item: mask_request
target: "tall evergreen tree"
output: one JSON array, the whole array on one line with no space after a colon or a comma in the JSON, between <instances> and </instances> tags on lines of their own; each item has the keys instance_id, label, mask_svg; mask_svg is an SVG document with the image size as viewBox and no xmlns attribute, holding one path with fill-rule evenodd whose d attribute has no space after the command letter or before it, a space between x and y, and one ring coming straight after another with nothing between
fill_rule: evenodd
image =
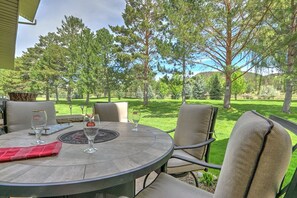
<instances>
[{"instance_id":1,"label":"tall evergreen tree","mask_svg":"<svg viewBox=\"0 0 297 198\"><path fill-rule=\"evenodd\" d=\"M208 67L216 70L224 74L225 80L224 108L231 108L230 98L231 100L232 78L232 74L237 71L243 68L248 72L257 64L251 64L255 57L250 54L259 47L257 42L258 38L262 36L260 33L263 24L268 15L273 2L273 0L265 0L261 1L255 0L208 0L204 2L205 8L209 13L209 20L207 20L207 28L205 28L203 33L207 39L204 47L204 54L212 61L206 62L201 60L199 63ZM259 53L263 58L269 56L274 49L268 46L266 49ZM236 66L240 64L240 68Z\"/></svg>"},{"instance_id":2,"label":"tall evergreen tree","mask_svg":"<svg viewBox=\"0 0 297 198\"><path fill-rule=\"evenodd\" d=\"M159 42L157 42L158 50L162 57L162 61L166 61L166 66L162 67L162 71L172 72L170 73L178 72L182 74L182 103L186 103L186 75L191 72L191 68L194 67L194 60L196 60L199 55L199 50L198 45L203 43L203 36L201 35L203 27L204 18L202 9L202 5L201 1L175 0L164 0L162 4L164 11L163 28L162 30L163 34L160 38ZM166 69L167 64L171 65L172 69Z\"/></svg>"},{"instance_id":3,"label":"tall evergreen tree","mask_svg":"<svg viewBox=\"0 0 297 198\"><path fill-rule=\"evenodd\" d=\"M84 28L81 34L81 37L79 38L80 46L78 53L80 54L80 58L78 59L79 67L78 72L79 70L79 75L78 82L86 96L86 104L89 104L90 94L93 93L98 84L97 81L98 80L96 70L98 66L94 49L95 41L95 36L91 31L89 28Z\"/></svg>"},{"instance_id":4,"label":"tall evergreen tree","mask_svg":"<svg viewBox=\"0 0 297 198\"><path fill-rule=\"evenodd\" d=\"M216 73L212 78L210 84L211 82L210 86L211 86L209 93L210 97L210 99L214 100L218 100L222 99L222 93L221 86L218 75Z\"/></svg>"},{"instance_id":5,"label":"tall evergreen tree","mask_svg":"<svg viewBox=\"0 0 297 198\"><path fill-rule=\"evenodd\" d=\"M296 47L297 43L296 39L297 29L297 1L295 0L291 0L289 4L291 4L289 8L290 12L289 17L290 15L289 26L288 31L290 35L290 40L288 44L287 55L287 63L285 68L284 69L287 75L287 77L285 83L285 87L286 92L282 110L284 111L282 112L290 113L291 102L293 93L294 79L297 72L297 60L296 55L297 57L297 51Z\"/></svg>"},{"instance_id":6,"label":"tall evergreen tree","mask_svg":"<svg viewBox=\"0 0 297 198\"><path fill-rule=\"evenodd\" d=\"M114 54L115 49L114 42L114 36L111 34L109 32L106 28L103 28L96 31L96 46L95 46L97 57L100 63L98 64L102 66L100 71L101 75L98 74L98 78L100 75L100 78L104 87L108 94L108 101L111 102L111 90L114 90L118 88L118 80L120 76L118 74L117 76L118 70L115 63L115 58L116 58Z\"/></svg>"},{"instance_id":7,"label":"tall evergreen tree","mask_svg":"<svg viewBox=\"0 0 297 198\"><path fill-rule=\"evenodd\" d=\"M273 7L271 5L269 18L266 21L266 26L270 28L270 31L262 32L261 33L263 36L262 40L257 40L264 49L268 49L267 48L271 42L273 42L277 50L268 57L265 61L270 65L272 65L277 68L280 72L284 73L285 89L285 97L282 109L282 111L286 113L290 113L291 104L293 92L293 87L296 86L295 81L295 77L297 73L297 52L296 48L297 42L296 43L297 27L297 0L278 0L280 1L274 1ZM277 38L277 40L274 39Z\"/></svg>"},{"instance_id":8,"label":"tall evergreen tree","mask_svg":"<svg viewBox=\"0 0 297 198\"><path fill-rule=\"evenodd\" d=\"M126 0L126 7L122 16L126 25L119 27L121 26L110 27L116 35L116 40L118 43L120 52L124 53L129 54L133 57L137 65L141 64L142 68L135 76L135 77L143 82L143 104L146 105L148 104L148 88L149 82L151 78L153 68L152 61L152 57L156 53L155 46L156 30L159 23L160 18L159 11L159 6L156 0L145 0L141 1L137 0Z\"/></svg>"},{"instance_id":9,"label":"tall evergreen tree","mask_svg":"<svg viewBox=\"0 0 297 198\"><path fill-rule=\"evenodd\" d=\"M78 67L80 59L79 48L80 46L79 39L85 26L83 23L81 19L71 16L65 16L65 18L62 22L62 26L59 28L57 28L57 33L60 38L60 45L65 49L63 54L66 58L66 62L61 69L63 73L63 78L62 78L64 81L63 86L67 91L67 101L71 103L71 96L75 87L75 86L77 79L78 71Z\"/></svg>"},{"instance_id":10,"label":"tall evergreen tree","mask_svg":"<svg viewBox=\"0 0 297 198\"><path fill-rule=\"evenodd\" d=\"M195 99L206 99L206 87L205 82L201 77L197 75L196 78L195 82L193 84L192 94Z\"/></svg>"},{"instance_id":11,"label":"tall evergreen tree","mask_svg":"<svg viewBox=\"0 0 297 198\"><path fill-rule=\"evenodd\" d=\"M40 56L36 65L34 65L31 74L38 83L41 89L45 89L44 90L46 96L46 100L50 100L50 93L55 92L57 101L59 100L58 93L58 87L61 77L61 68L64 63L65 65L65 58L63 55L63 50L59 44L58 38L55 33L49 33L45 36L40 36L39 41L35 46L38 51Z\"/></svg>"}]
</instances>

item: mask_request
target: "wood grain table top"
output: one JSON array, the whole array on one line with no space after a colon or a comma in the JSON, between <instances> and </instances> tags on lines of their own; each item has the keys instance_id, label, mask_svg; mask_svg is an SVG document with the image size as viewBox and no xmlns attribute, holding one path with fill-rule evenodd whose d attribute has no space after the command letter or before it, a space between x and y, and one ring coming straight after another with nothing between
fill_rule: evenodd
<instances>
[{"instance_id":1,"label":"wood grain table top","mask_svg":"<svg viewBox=\"0 0 297 198\"><path fill-rule=\"evenodd\" d=\"M0 163L0 196L56 196L83 193L107 188L125 183L147 174L165 164L170 157L173 151L173 143L171 137L167 134L158 129L146 126L139 125L139 131L132 131L134 125L131 123L101 122L102 128L117 131L120 135L116 139L106 142L95 144L98 151L92 154L83 153L83 150L89 146L86 144L71 144L63 143L62 148L58 156L54 156ZM29 135L29 130L22 130L24 131L14 132L0 136L0 147L25 146L31 146L35 140L35 136ZM57 140L59 135L75 130L82 129L82 123L74 123L73 127L64 130L48 136L42 136L42 139L49 143Z\"/></svg>"}]
</instances>

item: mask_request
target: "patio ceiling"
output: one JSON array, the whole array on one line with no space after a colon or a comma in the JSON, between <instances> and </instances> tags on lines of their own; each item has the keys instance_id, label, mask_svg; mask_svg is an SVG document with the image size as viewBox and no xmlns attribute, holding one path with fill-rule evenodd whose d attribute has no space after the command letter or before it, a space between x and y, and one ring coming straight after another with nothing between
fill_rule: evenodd
<instances>
[{"instance_id":1,"label":"patio ceiling","mask_svg":"<svg viewBox=\"0 0 297 198\"><path fill-rule=\"evenodd\" d=\"M14 69L14 64L15 48L17 32L18 24L18 19L19 15L28 20L32 22L34 21L35 16L40 0L0 0L0 57L0 68L10 69Z\"/></svg>"}]
</instances>

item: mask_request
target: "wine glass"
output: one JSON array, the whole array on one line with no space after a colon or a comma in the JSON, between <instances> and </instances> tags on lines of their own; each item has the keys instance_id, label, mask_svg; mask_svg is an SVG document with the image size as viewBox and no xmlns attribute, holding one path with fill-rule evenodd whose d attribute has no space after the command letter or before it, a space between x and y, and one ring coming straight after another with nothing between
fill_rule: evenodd
<instances>
[{"instance_id":1,"label":"wine glass","mask_svg":"<svg viewBox=\"0 0 297 198\"><path fill-rule=\"evenodd\" d=\"M84 150L84 152L89 153L93 153L97 151L97 148L94 147L94 140L97 134L98 134L100 121L99 118L98 114L94 114L96 115L86 115L84 116L83 125L84 133L88 140L88 144L89 146L88 148Z\"/></svg>"},{"instance_id":2,"label":"wine glass","mask_svg":"<svg viewBox=\"0 0 297 198\"><path fill-rule=\"evenodd\" d=\"M35 143L39 145L45 143L45 141L43 140L41 140L41 133L44 129L47 123L47 114L45 110L33 110L32 113L31 126L35 133L36 138L36 142Z\"/></svg>"},{"instance_id":3,"label":"wine glass","mask_svg":"<svg viewBox=\"0 0 297 198\"><path fill-rule=\"evenodd\" d=\"M84 105L80 105L80 107L83 115L84 109Z\"/></svg>"},{"instance_id":4,"label":"wine glass","mask_svg":"<svg viewBox=\"0 0 297 198\"><path fill-rule=\"evenodd\" d=\"M139 111L133 111L132 114L132 120L135 126L134 127L132 130L134 131L138 131L138 125L140 120L141 114Z\"/></svg>"}]
</instances>

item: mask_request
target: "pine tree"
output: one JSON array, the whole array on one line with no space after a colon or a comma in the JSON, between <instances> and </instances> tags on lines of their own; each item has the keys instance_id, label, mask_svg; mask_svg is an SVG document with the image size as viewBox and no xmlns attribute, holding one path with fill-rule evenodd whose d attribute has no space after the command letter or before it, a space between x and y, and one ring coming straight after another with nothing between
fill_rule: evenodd
<instances>
[{"instance_id":1,"label":"pine tree","mask_svg":"<svg viewBox=\"0 0 297 198\"><path fill-rule=\"evenodd\" d=\"M118 45L118 52L123 54L130 55L134 61L134 66L136 66L140 69L135 70L136 72L134 78L142 81L143 85L143 104L146 105L148 104L148 90L149 82L151 79L153 67L152 61L152 57L156 52L155 47L156 31L157 27L160 23L160 7L157 0L147 0L143 1L135 0L126 0L126 7L122 16L125 23L125 26L120 26L110 27L113 32L115 33L116 37L115 39Z\"/></svg>"},{"instance_id":2,"label":"pine tree","mask_svg":"<svg viewBox=\"0 0 297 198\"><path fill-rule=\"evenodd\" d=\"M171 65L173 69L166 69L165 66L161 69L170 73L174 73L179 72L182 76L182 88L181 92L182 98L182 103L185 103L187 99L191 97L191 91L189 91L189 85L187 85L187 74L191 74L191 70L195 65L194 63L199 55L199 50L198 46L203 43L202 31L204 22L204 17L201 10L203 7L201 1L195 1L176 0L172 1L164 1L163 5L164 11L166 17L162 21L164 25L163 35L157 43L158 51L162 57L163 61L167 61L165 65Z\"/></svg>"},{"instance_id":3,"label":"pine tree","mask_svg":"<svg viewBox=\"0 0 297 198\"><path fill-rule=\"evenodd\" d=\"M222 92L221 85L219 80L218 75L214 75L214 76L211 80L211 88L209 93L210 97L210 99L214 100L218 100L222 99Z\"/></svg>"},{"instance_id":4,"label":"pine tree","mask_svg":"<svg viewBox=\"0 0 297 198\"><path fill-rule=\"evenodd\" d=\"M193 89L192 93L194 98L197 99L206 99L206 87L205 83L201 77L197 76L195 83L194 81Z\"/></svg>"},{"instance_id":5,"label":"pine tree","mask_svg":"<svg viewBox=\"0 0 297 198\"><path fill-rule=\"evenodd\" d=\"M63 85L64 87L67 91L67 101L71 103L71 98L74 88L75 90L76 85L76 81L78 77L77 75L78 73L79 60L81 57L80 53L79 55L80 41L80 37L82 32L85 27L85 26L81 19L71 16L67 17L66 15L65 18L62 22L62 26L59 28L57 28L57 33L59 37L61 44L64 48L63 55L66 59L66 64L62 65L61 72L63 72L63 76L62 79L64 80Z\"/></svg>"}]
</instances>

